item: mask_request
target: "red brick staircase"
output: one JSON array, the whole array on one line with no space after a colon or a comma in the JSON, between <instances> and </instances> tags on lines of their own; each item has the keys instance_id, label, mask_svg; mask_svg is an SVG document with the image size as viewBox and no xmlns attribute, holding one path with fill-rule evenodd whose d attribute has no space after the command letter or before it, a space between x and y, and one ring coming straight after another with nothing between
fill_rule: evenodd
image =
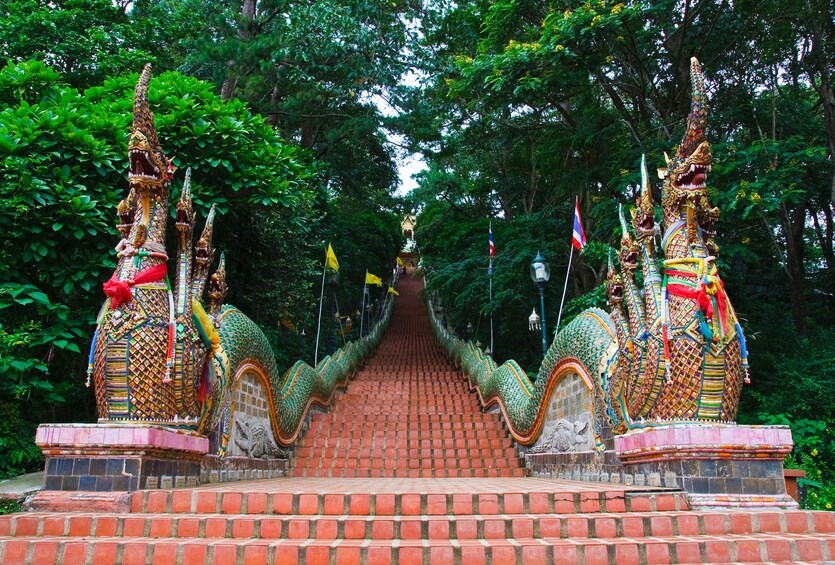
<instances>
[{"instance_id":1,"label":"red brick staircase","mask_svg":"<svg viewBox=\"0 0 835 565\"><path fill-rule=\"evenodd\" d=\"M477 402L429 336L426 314L417 300L418 281L403 280L390 328L377 352L328 414L316 416L295 454L293 477L179 489L140 491L129 495L129 510L94 510L95 493L78 493L78 513L34 512L0 517L0 564L127 565L268 564L456 564L579 564L821 562L835 559L835 514L827 512L783 511L736 511L714 512L690 510L681 491L523 477L519 457L495 415L480 413Z\"/></svg>"},{"instance_id":2,"label":"red brick staircase","mask_svg":"<svg viewBox=\"0 0 835 565\"><path fill-rule=\"evenodd\" d=\"M477 396L468 392L466 382L445 357L430 330L427 311L418 296L421 281L408 277L400 282L391 323L377 351L327 414L316 414L296 453L291 476L305 477L525 477L525 468L498 414L481 412Z\"/></svg>"},{"instance_id":3,"label":"red brick staircase","mask_svg":"<svg viewBox=\"0 0 835 565\"><path fill-rule=\"evenodd\" d=\"M287 478L177 490L141 491L133 494L131 513L32 513L0 517L0 564L24 564L160 565L301 563L312 564L556 564L567 563L628 565L643 563L820 562L835 557L835 515L827 512L780 511L768 512L690 512L682 494L641 489L626 490L600 485L537 479L389 479Z\"/></svg>"}]
</instances>

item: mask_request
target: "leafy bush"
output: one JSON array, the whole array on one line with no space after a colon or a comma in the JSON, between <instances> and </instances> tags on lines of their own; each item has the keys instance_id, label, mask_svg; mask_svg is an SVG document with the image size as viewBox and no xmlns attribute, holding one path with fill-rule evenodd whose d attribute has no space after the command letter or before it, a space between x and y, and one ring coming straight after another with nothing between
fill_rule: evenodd
<instances>
[{"instance_id":1,"label":"leafy bush","mask_svg":"<svg viewBox=\"0 0 835 565\"><path fill-rule=\"evenodd\" d=\"M22 505L18 501L14 500L2 500L0 503L0 515L10 514L17 513L23 511Z\"/></svg>"}]
</instances>

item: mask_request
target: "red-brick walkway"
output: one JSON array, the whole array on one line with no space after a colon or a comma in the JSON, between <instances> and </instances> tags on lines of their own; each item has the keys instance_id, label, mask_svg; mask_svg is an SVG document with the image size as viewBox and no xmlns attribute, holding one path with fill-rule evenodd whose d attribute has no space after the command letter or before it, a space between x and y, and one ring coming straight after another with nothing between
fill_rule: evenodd
<instances>
[{"instance_id":1,"label":"red-brick walkway","mask_svg":"<svg viewBox=\"0 0 835 565\"><path fill-rule=\"evenodd\" d=\"M328 413L314 416L312 424L295 453L292 475L303 477L522 477L525 471L517 452L497 413L481 413L476 395L468 391L466 382L445 357L430 328L427 310L418 295L423 280L408 275L400 282L390 325L378 349Z\"/></svg>"}]
</instances>

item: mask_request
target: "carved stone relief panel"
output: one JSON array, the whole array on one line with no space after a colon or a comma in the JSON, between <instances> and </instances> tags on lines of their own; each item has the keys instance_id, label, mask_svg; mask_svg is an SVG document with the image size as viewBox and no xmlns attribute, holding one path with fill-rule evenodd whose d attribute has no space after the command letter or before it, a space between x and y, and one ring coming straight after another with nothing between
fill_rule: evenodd
<instances>
[{"instance_id":1,"label":"carved stone relief panel","mask_svg":"<svg viewBox=\"0 0 835 565\"><path fill-rule=\"evenodd\" d=\"M594 443L592 429L592 394L578 374L569 372L556 385L549 400L542 433L536 443L530 448L529 453L555 453L592 450Z\"/></svg>"}]
</instances>

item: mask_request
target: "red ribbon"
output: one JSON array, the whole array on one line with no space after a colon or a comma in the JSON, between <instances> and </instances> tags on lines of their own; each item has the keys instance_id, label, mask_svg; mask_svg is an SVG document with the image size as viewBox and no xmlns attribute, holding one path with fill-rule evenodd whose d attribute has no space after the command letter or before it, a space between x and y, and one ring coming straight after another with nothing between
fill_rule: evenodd
<instances>
[{"instance_id":1,"label":"red ribbon","mask_svg":"<svg viewBox=\"0 0 835 565\"><path fill-rule=\"evenodd\" d=\"M696 300L707 320L712 320L714 315L714 310L712 301L706 291L706 286L703 282L699 282L697 288L693 288L685 285L673 283L668 283L666 288L669 294L693 300ZM726 330L726 323L727 300L723 281L717 277L718 284L715 295L717 307L719 311L719 319L721 328L724 334ZM690 278L697 278L689 273L676 272L675 275Z\"/></svg>"},{"instance_id":2,"label":"red ribbon","mask_svg":"<svg viewBox=\"0 0 835 565\"><path fill-rule=\"evenodd\" d=\"M110 309L117 309L121 304L131 302L133 298L131 287L136 285L160 281L164 279L167 273L167 267L164 262L155 266L144 269L138 273L134 278L125 280L118 280L115 272L110 280L103 284L103 290L106 295L111 298Z\"/></svg>"}]
</instances>

